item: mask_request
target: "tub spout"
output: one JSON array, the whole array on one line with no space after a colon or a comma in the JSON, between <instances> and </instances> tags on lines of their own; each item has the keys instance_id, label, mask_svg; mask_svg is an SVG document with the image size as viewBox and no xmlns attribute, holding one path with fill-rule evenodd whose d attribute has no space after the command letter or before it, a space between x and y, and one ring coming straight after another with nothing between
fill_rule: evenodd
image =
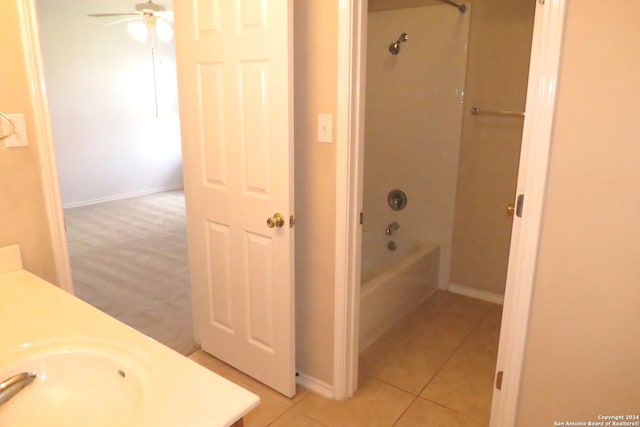
<instances>
[{"instance_id":1,"label":"tub spout","mask_svg":"<svg viewBox=\"0 0 640 427\"><path fill-rule=\"evenodd\" d=\"M385 233L388 236L392 235L394 231L398 230L400 226L398 222L394 221L387 226Z\"/></svg>"}]
</instances>

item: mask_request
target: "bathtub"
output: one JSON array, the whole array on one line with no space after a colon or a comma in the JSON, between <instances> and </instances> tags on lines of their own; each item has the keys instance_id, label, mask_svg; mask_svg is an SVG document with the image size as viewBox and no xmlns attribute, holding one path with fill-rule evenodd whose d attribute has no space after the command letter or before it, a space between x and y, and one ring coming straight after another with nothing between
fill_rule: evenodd
<instances>
[{"instance_id":1,"label":"bathtub","mask_svg":"<svg viewBox=\"0 0 640 427\"><path fill-rule=\"evenodd\" d=\"M423 242L399 239L394 236L389 237L380 232L376 233L363 231L362 242L360 316L360 350L362 351L383 334L386 330L437 289L440 257L440 248L437 243ZM391 252L386 245L392 240L397 244L397 249Z\"/></svg>"}]
</instances>

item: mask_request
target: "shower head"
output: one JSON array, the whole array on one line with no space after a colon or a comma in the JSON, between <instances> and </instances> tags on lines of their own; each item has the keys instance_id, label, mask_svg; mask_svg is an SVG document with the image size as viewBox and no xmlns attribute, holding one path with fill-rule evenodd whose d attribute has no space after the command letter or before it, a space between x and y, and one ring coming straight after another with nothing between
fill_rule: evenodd
<instances>
[{"instance_id":1,"label":"shower head","mask_svg":"<svg viewBox=\"0 0 640 427\"><path fill-rule=\"evenodd\" d=\"M405 42L408 41L408 34L406 33L402 33L397 40L397 41L389 45L389 52L394 55L397 55L400 51L400 44Z\"/></svg>"}]
</instances>

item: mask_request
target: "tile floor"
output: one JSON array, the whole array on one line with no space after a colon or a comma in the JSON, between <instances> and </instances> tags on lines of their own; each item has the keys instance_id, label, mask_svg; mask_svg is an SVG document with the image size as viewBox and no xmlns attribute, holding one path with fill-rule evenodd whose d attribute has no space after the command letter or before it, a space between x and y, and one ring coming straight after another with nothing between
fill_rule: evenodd
<instances>
[{"instance_id":1,"label":"tile floor","mask_svg":"<svg viewBox=\"0 0 640 427\"><path fill-rule=\"evenodd\" d=\"M276 427L361 426L400 427L423 426L437 427L446 426L479 427L488 426L502 306L497 305L442 291L438 291L401 320L377 341L361 354L359 391L352 398L341 402L329 400L301 388L294 399L287 398L201 351L191 354L191 359L261 396L261 405L245 418L245 427L272 426Z\"/></svg>"}]
</instances>

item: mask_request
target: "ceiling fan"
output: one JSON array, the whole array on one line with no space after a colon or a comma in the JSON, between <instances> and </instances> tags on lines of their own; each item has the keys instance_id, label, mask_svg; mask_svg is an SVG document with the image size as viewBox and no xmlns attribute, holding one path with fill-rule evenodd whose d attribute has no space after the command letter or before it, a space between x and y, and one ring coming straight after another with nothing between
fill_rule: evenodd
<instances>
[{"instance_id":1,"label":"ceiling fan","mask_svg":"<svg viewBox=\"0 0 640 427\"><path fill-rule=\"evenodd\" d=\"M164 43L171 41L173 37L173 29L171 24L173 23L173 11L167 11L165 7L150 0L144 3L139 3L135 5L135 12L105 13L88 14L88 16L101 18L106 17L124 17L126 18L105 24L105 26L128 22L128 30L131 36L138 41L145 42L151 34L152 41L157 37L158 40Z\"/></svg>"}]
</instances>

